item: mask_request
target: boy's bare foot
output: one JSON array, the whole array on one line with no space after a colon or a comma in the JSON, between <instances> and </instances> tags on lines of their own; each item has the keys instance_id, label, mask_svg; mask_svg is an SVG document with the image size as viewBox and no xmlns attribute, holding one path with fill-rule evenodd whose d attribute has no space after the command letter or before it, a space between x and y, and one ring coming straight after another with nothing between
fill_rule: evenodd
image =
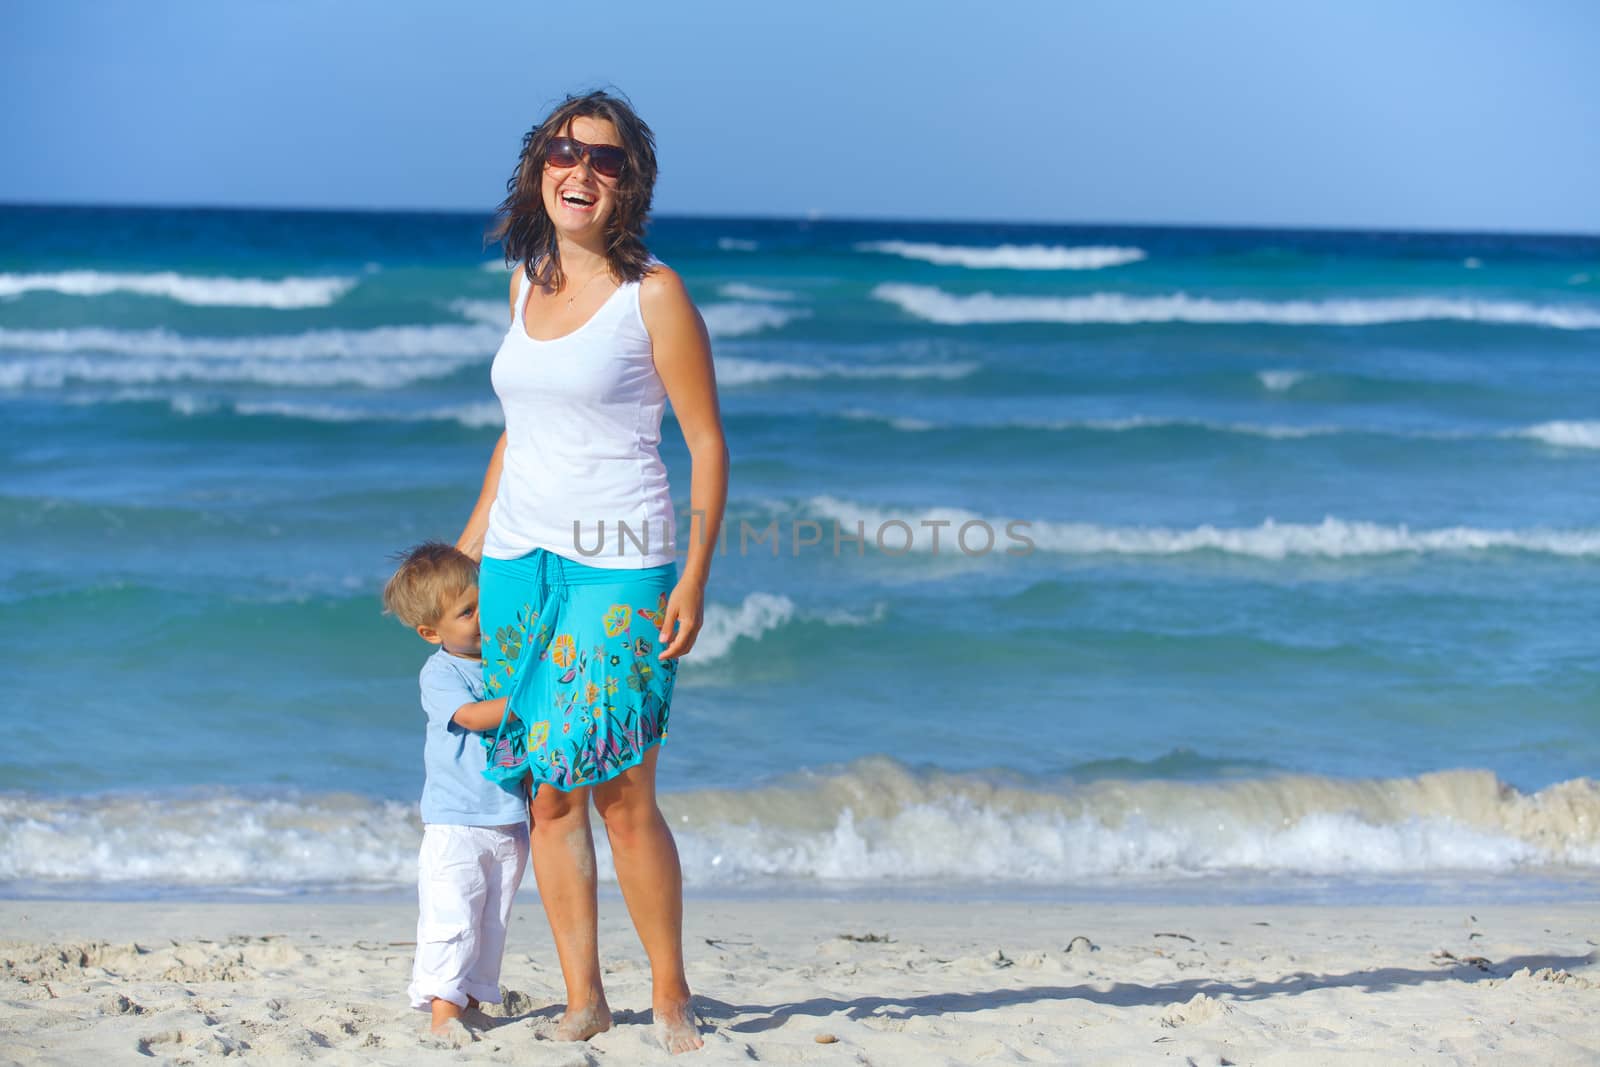
<instances>
[{"instance_id":1,"label":"boy's bare foot","mask_svg":"<svg viewBox=\"0 0 1600 1067\"><path fill-rule=\"evenodd\" d=\"M554 1039L561 1041L585 1041L597 1034L609 1030L614 1022L607 1003L603 997L593 1003L581 1008L567 1010L554 1031Z\"/></svg>"},{"instance_id":2,"label":"boy's bare foot","mask_svg":"<svg viewBox=\"0 0 1600 1067\"><path fill-rule=\"evenodd\" d=\"M699 1026L690 1000L655 1002L652 1009L654 1033L658 1042L672 1055L700 1049L704 1043L699 1033Z\"/></svg>"},{"instance_id":3,"label":"boy's bare foot","mask_svg":"<svg viewBox=\"0 0 1600 1067\"><path fill-rule=\"evenodd\" d=\"M434 1047L459 1049L468 1047L477 1039L459 1017L451 1017L432 1027L429 1034L423 1038L424 1043Z\"/></svg>"},{"instance_id":4,"label":"boy's bare foot","mask_svg":"<svg viewBox=\"0 0 1600 1067\"><path fill-rule=\"evenodd\" d=\"M431 1031L437 1035L445 1035L449 1031L450 1023L460 1020L463 1009L452 1002L441 998L433 998L430 1005L431 1015ZM469 1005L474 1004L469 997Z\"/></svg>"}]
</instances>

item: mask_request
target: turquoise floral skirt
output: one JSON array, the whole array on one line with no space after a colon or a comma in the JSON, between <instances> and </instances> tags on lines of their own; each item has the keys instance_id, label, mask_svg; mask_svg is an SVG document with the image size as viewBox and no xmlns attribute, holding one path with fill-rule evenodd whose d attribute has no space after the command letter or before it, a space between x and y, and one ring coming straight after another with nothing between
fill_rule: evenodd
<instances>
[{"instance_id":1,"label":"turquoise floral skirt","mask_svg":"<svg viewBox=\"0 0 1600 1067\"><path fill-rule=\"evenodd\" d=\"M649 749L665 739L677 661L658 659L660 624L676 578L676 563L643 569L593 568L539 548L513 561L484 557L480 567L479 613L487 700L508 696L508 710L521 724L508 721L498 734L484 734L492 776L508 781L531 773L533 791L544 781L564 791L601 783L640 763Z\"/></svg>"}]
</instances>

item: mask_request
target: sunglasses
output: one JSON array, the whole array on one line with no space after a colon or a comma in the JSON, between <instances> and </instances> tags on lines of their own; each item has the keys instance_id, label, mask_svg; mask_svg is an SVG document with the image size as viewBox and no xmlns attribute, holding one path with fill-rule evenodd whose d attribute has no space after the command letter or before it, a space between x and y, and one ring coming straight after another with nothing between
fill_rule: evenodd
<instances>
[{"instance_id":1,"label":"sunglasses","mask_svg":"<svg viewBox=\"0 0 1600 1067\"><path fill-rule=\"evenodd\" d=\"M580 160L585 160L595 173L610 179L619 178L627 161L626 153L622 148L610 145L591 145L569 137L557 137L549 143L545 157L546 164L557 169L567 169L577 166Z\"/></svg>"}]
</instances>

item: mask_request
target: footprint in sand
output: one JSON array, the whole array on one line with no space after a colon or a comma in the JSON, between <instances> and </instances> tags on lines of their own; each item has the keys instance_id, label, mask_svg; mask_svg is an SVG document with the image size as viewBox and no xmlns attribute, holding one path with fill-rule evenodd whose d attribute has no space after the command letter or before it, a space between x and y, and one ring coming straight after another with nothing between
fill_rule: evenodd
<instances>
[{"instance_id":1,"label":"footprint in sand","mask_svg":"<svg viewBox=\"0 0 1600 1067\"><path fill-rule=\"evenodd\" d=\"M1186 1004L1169 1006L1161 1016L1160 1023L1162 1027L1173 1028L1209 1021L1232 1013L1233 1009L1228 1004L1202 993L1197 993Z\"/></svg>"}]
</instances>

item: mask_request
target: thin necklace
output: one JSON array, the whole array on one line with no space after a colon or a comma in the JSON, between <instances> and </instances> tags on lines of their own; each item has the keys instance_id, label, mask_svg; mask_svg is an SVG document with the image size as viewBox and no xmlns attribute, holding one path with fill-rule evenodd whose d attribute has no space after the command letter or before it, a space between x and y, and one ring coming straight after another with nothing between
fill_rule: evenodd
<instances>
[{"instance_id":1,"label":"thin necklace","mask_svg":"<svg viewBox=\"0 0 1600 1067\"><path fill-rule=\"evenodd\" d=\"M595 280L604 275L609 274L609 268L605 268L591 276L584 284L567 297L566 302L568 308L573 306L578 296L582 294Z\"/></svg>"}]
</instances>

